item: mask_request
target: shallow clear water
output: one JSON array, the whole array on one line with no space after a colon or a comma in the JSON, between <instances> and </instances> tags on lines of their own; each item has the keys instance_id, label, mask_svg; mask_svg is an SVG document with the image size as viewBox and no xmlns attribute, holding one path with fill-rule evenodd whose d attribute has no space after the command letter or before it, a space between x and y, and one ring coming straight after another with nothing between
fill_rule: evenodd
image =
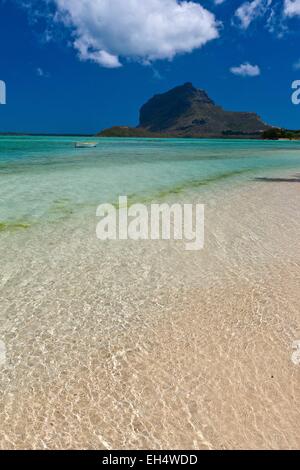
<instances>
[{"instance_id":1,"label":"shallow clear water","mask_svg":"<svg viewBox=\"0 0 300 470\"><path fill-rule=\"evenodd\" d=\"M0 342L5 348L5 360L0 358L0 449L243 449L299 448L300 393L299 366L291 361L293 341L300 339L300 258L299 243L300 221L300 143L220 140L146 140L100 139L96 149L74 150L74 138L22 137L0 137ZM205 245L202 251L186 252L181 241L102 242L96 238L96 207L100 202L115 201L120 193L138 201L155 199L200 202L205 204Z\"/></svg>"},{"instance_id":2,"label":"shallow clear water","mask_svg":"<svg viewBox=\"0 0 300 470\"><path fill-rule=\"evenodd\" d=\"M126 195L138 200L157 198L198 186L221 182L230 177L251 178L265 170L297 167L300 161L300 142L270 142L254 141L174 139L99 139L98 147L93 149L74 149L74 141L79 139L60 137L13 137L1 136L0 141L0 223L3 230L10 227L26 227L40 220L51 220L77 213L85 207L94 207L103 202L114 202L119 195Z\"/></svg>"}]
</instances>

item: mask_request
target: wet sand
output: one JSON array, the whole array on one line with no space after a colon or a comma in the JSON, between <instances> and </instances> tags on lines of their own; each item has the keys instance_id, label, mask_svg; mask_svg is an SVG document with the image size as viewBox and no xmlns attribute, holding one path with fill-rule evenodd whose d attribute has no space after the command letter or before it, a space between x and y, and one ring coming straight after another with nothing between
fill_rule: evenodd
<instances>
[{"instance_id":1,"label":"wet sand","mask_svg":"<svg viewBox=\"0 0 300 470\"><path fill-rule=\"evenodd\" d=\"M1 307L1 337L7 346L7 363L1 367L0 430L0 448L7 449L295 449L300 447L299 431L300 366L292 363L292 342L300 338L300 263L299 240L300 218L300 185L292 174L281 175L282 181L251 181L234 189L227 187L222 191L201 193L200 201L206 204L206 246L201 253L186 253L180 243L152 242L138 243L130 242L101 246L95 240L92 224L83 231L79 225L59 238L55 230L41 241L39 232L27 239L25 235L16 235L15 254L19 256L18 269L2 251L3 265ZM199 194L189 194L187 198L199 198Z\"/></svg>"}]
</instances>

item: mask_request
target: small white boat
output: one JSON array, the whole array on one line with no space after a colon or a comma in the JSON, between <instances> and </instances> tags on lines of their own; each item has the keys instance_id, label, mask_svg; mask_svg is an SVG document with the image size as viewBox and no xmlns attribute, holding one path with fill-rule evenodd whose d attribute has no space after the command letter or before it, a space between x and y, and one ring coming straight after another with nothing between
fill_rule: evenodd
<instances>
[{"instance_id":1,"label":"small white boat","mask_svg":"<svg viewBox=\"0 0 300 470\"><path fill-rule=\"evenodd\" d=\"M75 144L75 148L93 148L97 146L97 142L76 142Z\"/></svg>"}]
</instances>

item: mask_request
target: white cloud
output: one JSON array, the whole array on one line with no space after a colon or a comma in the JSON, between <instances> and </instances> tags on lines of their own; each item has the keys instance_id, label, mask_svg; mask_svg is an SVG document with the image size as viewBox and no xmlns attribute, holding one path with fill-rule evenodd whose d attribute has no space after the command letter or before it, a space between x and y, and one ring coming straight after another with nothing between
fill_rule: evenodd
<instances>
[{"instance_id":1,"label":"white cloud","mask_svg":"<svg viewBox=\"0 0 300 470\"><path fill-rule=\"evenodd\" d=\"M230 70L233 74L245 77L252 77L259 76L261 72L260 73L260 68L256 65L252 65L249 63L244 63L239 66L235 67L232 67Z\"/></svg>"},{"instance_id":2,"label":"white cloud","mask_svg":"<svg viewBox=\"0 0 300 470\"><path fill-rule=\"evenodd\" d=\"M235 16L238 21L239 25L242 29L247 29L253 21L260 17L264 16L268 9L272 4L272 0L254 0L248 1L243 3L235 12Z\"/></svg>"},{"instance_id":3,"label":"white cloud","mask_svg":"<svg viewBox=\"0 0 300 470\"><path fill-rule=\"evenodd\" d=\"M268 17L266 18L265 25L266 29L271 33L276 35L278 38L282 38L284 35L288 30L284 15L282 13L282 4L283 3L279 2L273 5L270 9Z\"/></svg>"},{"instance_id":4,"label":"white cloud","mask_svg":"<svg viewBox=\"0 0 300 470\"><path fill-rule=\"evenodd\" d=\"M90 60L103 66L112 68L120 67L122 58L148 63L158 59L172 59L177 54L190 52L218 37L218 24L214 15L199 4L192 1L165 0L54 0L57 8L56 21L61 22L73 29L74 37L73 44L82 60Z\"/></svg>"},{"instance_id":5,"label":"white cloud","mask_svg":"<svg viewBox=\"0 0 300 470\"><path fill-rule=\"evenodd\" d=\"M300 16L300 0L284 0L284 12L286 16Z\"/></svg>"}]
</instances>

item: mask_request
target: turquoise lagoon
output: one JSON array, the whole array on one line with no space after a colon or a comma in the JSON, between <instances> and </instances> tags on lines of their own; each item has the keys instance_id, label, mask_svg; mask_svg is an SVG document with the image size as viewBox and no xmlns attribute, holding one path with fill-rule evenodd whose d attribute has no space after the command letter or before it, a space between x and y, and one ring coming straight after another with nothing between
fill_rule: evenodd
<instances>
[{"instance_id":1,"label":"turquoise lagoon","mask_svg":"<svg viewBox=\"0 0 300 470\"><path fill-rule=\"evenodd\" d=\"M97 205L104 202L114 203L120 195L126 195L133 200L143 202L165 198L169 194L181 194L188 190L198 190L203 186L214 188L221 184L250 180L276 170L295 169L300 168L300 142L271 142L243 140L150 139L98 139L98 146L93 149L74 149L74 142L81 139L72 137L45 137L1 136L0 141L0 232L9 229L24 229L40 222L55 221L86 209L91 210L94 216Z\"/></svg>"}]
</instances>

